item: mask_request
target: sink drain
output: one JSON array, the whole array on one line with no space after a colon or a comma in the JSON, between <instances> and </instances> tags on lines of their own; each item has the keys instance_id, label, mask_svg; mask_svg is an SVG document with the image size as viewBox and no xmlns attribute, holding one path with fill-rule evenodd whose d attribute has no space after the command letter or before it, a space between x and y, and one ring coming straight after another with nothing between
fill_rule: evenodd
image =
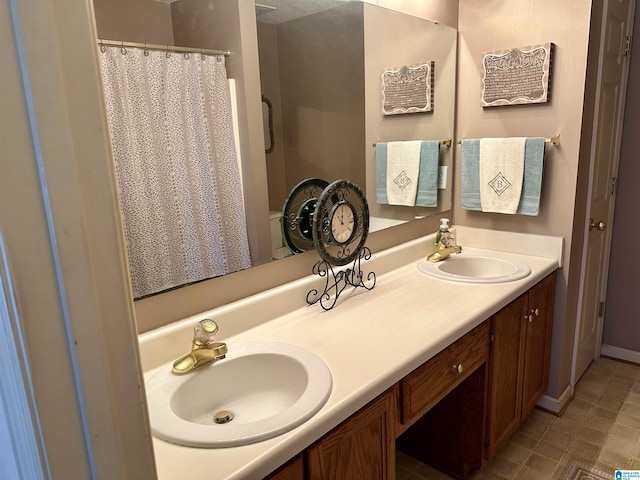
<instances>
[{"instance_id":1,"label":"sink drain","mask_svg":"<svg viewBox=\"0 0 640 480\"><path fill-rule=\"evenodd\" d=\"M231 412L226 410L223 410L216 413L213 418L214 423L219 424L225 424L229 422L234 418L232 413Z\"/></svg>"}]
</instances>

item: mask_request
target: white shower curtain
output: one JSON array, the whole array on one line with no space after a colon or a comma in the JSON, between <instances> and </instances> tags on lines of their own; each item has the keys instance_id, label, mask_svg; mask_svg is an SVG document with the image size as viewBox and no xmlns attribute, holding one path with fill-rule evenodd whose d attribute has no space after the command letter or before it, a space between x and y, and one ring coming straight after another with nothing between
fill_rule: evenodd
<instances>
[{"instance_id":1,"label":"white shower curtain","mask_svg":"<svg viewBox=\"0 0 640 480\"><path fill-rule=\"evenodd\" d=\"M133 293L136 298L184 284L240 270L251 266L239 171L234 143L231 111L224 56L207 56L128 48L100 46L99 52L107 110Z\"/></svg>"}]
</instances>

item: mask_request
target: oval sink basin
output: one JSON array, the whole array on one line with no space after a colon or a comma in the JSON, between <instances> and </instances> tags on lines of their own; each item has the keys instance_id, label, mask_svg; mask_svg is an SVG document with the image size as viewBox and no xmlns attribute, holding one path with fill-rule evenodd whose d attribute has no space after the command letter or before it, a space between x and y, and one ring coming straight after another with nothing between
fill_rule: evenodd
<instances>
[{"instance_id":1,"label":"oval sink basin","mask_svg":"<svg viewBox=\"0 0 640 480\"><path fill-rule=\"evenodd\" d=\"M229 343L227 357L191 373L179 376L172 374L170 364L164 367L147 381L146 386L152 433L157 437L170 442L188 446L215 448L243 445L271 438L290 430L312 417L325 403L331 393L332 379L329 369L321 359L308 350L289 344L273 342L246 342L237 344Z\"/></svg>"},{"instance_id":2,"label":"oval sink basin","mask_svg":"<svg viewBox=\"0 0 640 480\"><path fill-rule=\"evenodd\" d=\"M530 267L524 263L515 259L483 254L467 254L463 253L458 255L454 254L446 260L433 263L422 259L417 265L419 270L426 275L436 278L458 282L473 283L499 283L515 281L527 277L531 272Z\"/></svg>"}]
</instances>

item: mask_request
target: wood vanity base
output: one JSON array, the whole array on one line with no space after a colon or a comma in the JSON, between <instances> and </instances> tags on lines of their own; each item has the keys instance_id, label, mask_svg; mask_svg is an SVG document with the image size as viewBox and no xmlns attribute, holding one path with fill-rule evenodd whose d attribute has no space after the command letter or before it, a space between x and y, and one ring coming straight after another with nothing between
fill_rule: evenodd
<instances>
[{"instance_id":1,"label":"wood vanity base","mask_svg":"<svg viewBox=\"0 0 640 480\"><path fill-rule=\"evenodd\" d=\"M482 467L485 400L486 367L484 363L439 402L397 439L396 445L397 449L456 478L465 478Z\"/></svg>"},{"instance_id":2,"label":"wood vanity base","mask_svg":"<svg viewBox=\"0 0 640 480\"><path fill-rule=\"evenodd\" d=\"M528 291L415 370L308 448L290 464L285 465L269 476L267 480L394 480L396 448L457 478L467 478L493 456L504 444L544 393L547 385L555 284L555 271Z\"/></svg>"}]
</instances>

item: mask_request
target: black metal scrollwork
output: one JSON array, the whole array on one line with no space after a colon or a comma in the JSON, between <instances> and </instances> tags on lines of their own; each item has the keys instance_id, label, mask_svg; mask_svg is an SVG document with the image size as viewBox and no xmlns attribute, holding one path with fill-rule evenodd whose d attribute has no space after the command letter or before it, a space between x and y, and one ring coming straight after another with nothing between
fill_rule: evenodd
<instances>
[{"instance_id":1,"label":"black metal scrollwork","mask_svg":"<svg viewBox=\"0 0 640 480\"><path fill-rule=\"evenodd\" d=\"M371 290L375 287L376 281L376 275L373 271L365 275L361 268L361 260L370 260L372 253L368 247L363 247L355 259L350 267L336 271L333 268L331 264L323 260L318 261L314 266L312 272L325 280L323 292L317 289L312 289L307 293L306 300L309 305L313 305L319 303L324 310L329 311L335 306L340 295L348 285L357 288L363 288L367 290Z\"/></svg>"}]
</instances>

